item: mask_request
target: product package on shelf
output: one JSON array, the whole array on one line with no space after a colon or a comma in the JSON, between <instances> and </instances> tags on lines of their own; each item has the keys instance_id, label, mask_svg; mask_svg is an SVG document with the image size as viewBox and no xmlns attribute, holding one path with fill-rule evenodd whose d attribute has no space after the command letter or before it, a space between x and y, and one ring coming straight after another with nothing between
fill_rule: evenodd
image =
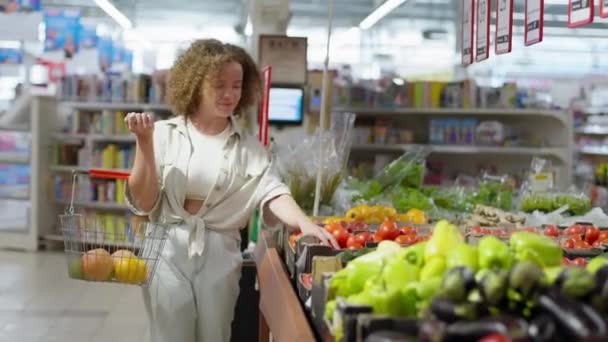
<instances>
[{"instance_id":1,"label":"product package on shelf","mask_svg":"<svg viewBox=\"0 0 608 342\"><path fill-rule=\"evenodd\" d=\"M123 204L125 203L123 196L126 184L126 180L93 180L83 177L78 177L76 181L76 186L75 201ZM56 175L53 179L53 185L56 200L69 201L71 197L72 184L72 180L71 176L64 176Z\"/></svg>"},{"instance_id":2,"label":"product package on shelf","mask_svg":"<svg viewBox=\"0 0 608 342\"><path fill-rule=\"evenodd\" d=\"M31 149L31 142L32 138L30 132L0 130L0 155L5 155L28 156Z\"/></svg>"},{"instance_id":3,"label":"product package on shelf","mask_svg":"<svg viewBox=\"0 0 608 342\"><path fill-rule=\"evenodd\" d=\"M103 110L94 112L84 111L76 111L69 117L66 129L66 131L76 134L97 134L109 136L110 135L128 135L129 133L124 120L128 112L120 111Z\"/></svg>"},{"instance_id":4,"label":"product package on shelf","mask_svg":"<svg viewBox=\"0 0 608 342\"><path fill-rule=\"evenodd\" d=\"M163 103L164 99L166 78L155 75L147 75L143 74L131 75L127 75L116 73L107 73L101 76L93 75L68 75L62 78L59 87L59 96L64 100L72 101L95 102L122 103Z\"/></svg>"},{"instance_id":5,"label":"product package on shelf","mask_svg":"<svg viewBox=\"0 0 608 342\"><path fill-rule=\"evenodd\" d=\"M285 146L278 149L279 171L289 186L296 202L306 211L311 212L314 205L315 186L318 168L322 167L321 204L326 206L330 204L335 191L342 180L345 169L349 156L352 138L355 114L333 115L330 129L319 139L318 135L303 137L297 136ZM323 159L319 154L321 145L323 149Z\"/></svg>"},{"instance_id":6,"label":"product package on shelf","mask_svg":"<svg viewBox=\"0 0 608 342\"><path fill-rule=\"evenodd\" d=\"M27 165L0 164L0 198L5 197L9 197L13 198L17 197L22 198L28 198L29 194L29 188L31 172L31 167Z\"/></svg>"}]
</instances>

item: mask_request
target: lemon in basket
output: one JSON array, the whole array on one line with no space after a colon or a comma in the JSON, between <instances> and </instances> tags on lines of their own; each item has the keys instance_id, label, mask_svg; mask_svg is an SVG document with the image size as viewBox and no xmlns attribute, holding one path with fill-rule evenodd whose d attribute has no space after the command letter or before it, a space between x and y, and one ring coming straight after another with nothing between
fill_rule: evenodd
<instances>
[{"instance_id":1,"label":"lemon in basket","mask_svg":"<svg viewBox=\"0 0 608 342\"><path fill-rule=\"evenodd\" d=\"M117 280L124 283L137 284L141 284L146 280L147 274L147 267L146 263L142 260L136 257L130 257L126 258L114 259L114 275Z\"/></svg>"}]
</instances>

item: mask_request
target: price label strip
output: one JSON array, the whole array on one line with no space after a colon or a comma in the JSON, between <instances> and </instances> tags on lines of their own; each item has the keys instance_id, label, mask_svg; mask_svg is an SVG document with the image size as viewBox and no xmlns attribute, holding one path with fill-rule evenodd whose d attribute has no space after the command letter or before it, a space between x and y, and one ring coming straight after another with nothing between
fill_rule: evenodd
<instances>
[{"instance_id":1,"label":"price label strip","mask_svg":"<svg viewBox=\"0 0 608 342\"><path fill-rule=\"evenodd\" d=\"M463 65L469 65L473 63L473 41L475 9L475 0L463 0L461 21L462 41L462 47L461 52Z\"/></svg>"},{"instance_id":2,"label":"price label strip","mask_svg":"<svg viewBox=\"0 0 608 342\"><path fill-rule=\"evenodd\" d=\"M503 54L511 52L512 48L512 39L513 17L513 0L497 0L496 17L496 23L495 52L497 54Z\"/></svg>"},{"instance_id":3,"label":"price label strip","mask_svg":"<svg viewBox=\"0 0 608 342\"><path fill-rule=\"evenodd\" d=\"M476 41L477 45L476 54L476 60L477 62L485 60L489 57L489 44L490 20L491 10L490 0L477 0L477 32Z\"/></svg>"},{"instance_id":4,"label":"price label strip","mask_svg":"<svg viewBox=\"0 0 608 342\"><path fill-rule=\"evenodd\" d=\"M544 0L526 0L525 5L525 27L524 42L526 46L529 46L537 43L542 42L543 38L544 18L543 20L544 12Z\"/></svg>"},{"instance_id":5,"label":"price label strip","mask_svg":"<svg viewBox=\"0 0 608 342\"><path fill-rule=\"evenodd\" d=\"M573 28L578 27L589 24L593 22L594 12L594 4L593 0L569 0L568 11L568 27Z\"/></svg>"},{"instance_id":6,"label":"price label strip","mask_svg":"<svg viewBox=\"0 0 608 342\"><path fill-rule=\"evenodd\" d=\"M599 0L600 2L600 7L599 5L600 11L600 12L599 16L602 18L608 18L608 0Z\"/></svg>"}]
</instances>

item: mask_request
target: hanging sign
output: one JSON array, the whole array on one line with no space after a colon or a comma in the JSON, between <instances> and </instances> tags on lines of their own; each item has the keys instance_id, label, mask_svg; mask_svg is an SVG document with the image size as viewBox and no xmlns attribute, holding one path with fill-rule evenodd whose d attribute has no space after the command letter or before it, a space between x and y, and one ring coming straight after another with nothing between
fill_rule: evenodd
<instances>
[{"instance_id":1,"label":"hanging sign","mask_svg":"<svg viewBox=\"0 0 608 342\"><path fill-rule=\"evenodd\" d=\"M477 29L476 42L477 46L476 53L476 61L483 61L489 57L489 47L490 39L489 41L490 23L490 10L491 6L490 4L490 0L477 0Z\"/></svg>"},{"instance_id":2,"label":"hanging sign","mask_svg":"<svg viewBox=\"0 0 608 342\"><path fill-rule=\"evenodd\" d=\"M569 0L568 11L568 27L573 28L578 27L589 24L593 22L594 12L594 4L593 0Z\"/></svg>"},{"instance_id":3,"label":"hanging sign","mask_svg":"<svg viewBox=\"0 0 608 342\"><path fill-rule=\"evenodd\" d=\"M525 38L524 36L525 45L528 46L541 42L543 40L544 14L544 0L526 0L525 5Z\"/></svg>"},{"instance_id":4,"label":"hanging sign","mask_svg":"<svg viewBox=\"0 0 608 342\"><path fill-rule=\"evenodd\" d=\"M513 16L513 0L497 0L496 17L496 26L495 49L495 54L502 54L511 52L512 48L512 38Z\"/></svg>"},{"instance_id":5,"label":"hanging sign","mask_svg":"<svg viewBox=\"0 0 608 342\"><path fill-rule=\"evenodd\" d=\"M474 21L474 14L475 10L474 3L475 0L463 0L463 7L461 26L462 30L462 49L461 47L462 63L464 65L468 65L473 63L473 43Z\"/></svg>"},{"instance_id":6,"label":"hanging sign","mask_svg":"<svg viewBox=\"0 0 608 342\"><path fill-rule=\"evenodd\" d=\"M600 15L598 15L602 18L608 18L608 0L599 0L600 2L599 6L600 10Z\"/></svg>"}]
</instances>

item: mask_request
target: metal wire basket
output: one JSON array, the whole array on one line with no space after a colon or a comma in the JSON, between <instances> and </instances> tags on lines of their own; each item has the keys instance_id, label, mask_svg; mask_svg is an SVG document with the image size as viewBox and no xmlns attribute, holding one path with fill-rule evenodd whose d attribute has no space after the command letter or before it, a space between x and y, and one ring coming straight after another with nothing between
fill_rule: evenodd
<instances>
[{"instance_id":1,"label":"metal wire basket","mask_svg":"<svg viewBox=\"0 0 608 342\"><path fill-rule=\"evenodd\" d=\"M63 235L68 271L70 278L97 282L110 282L143 286L147 286L153 277L166 240L166 225L147 222L142 217L133 216L129 222L123 221L118 223L108 217L95 215L74 214L74 197L77 179L79 175L87 175L91 178L123 180L129 177L129 173L99 170L89 171L73 171L71 200L65 214L59 216L59 221Z\"/></svg>"}]
</instances>

